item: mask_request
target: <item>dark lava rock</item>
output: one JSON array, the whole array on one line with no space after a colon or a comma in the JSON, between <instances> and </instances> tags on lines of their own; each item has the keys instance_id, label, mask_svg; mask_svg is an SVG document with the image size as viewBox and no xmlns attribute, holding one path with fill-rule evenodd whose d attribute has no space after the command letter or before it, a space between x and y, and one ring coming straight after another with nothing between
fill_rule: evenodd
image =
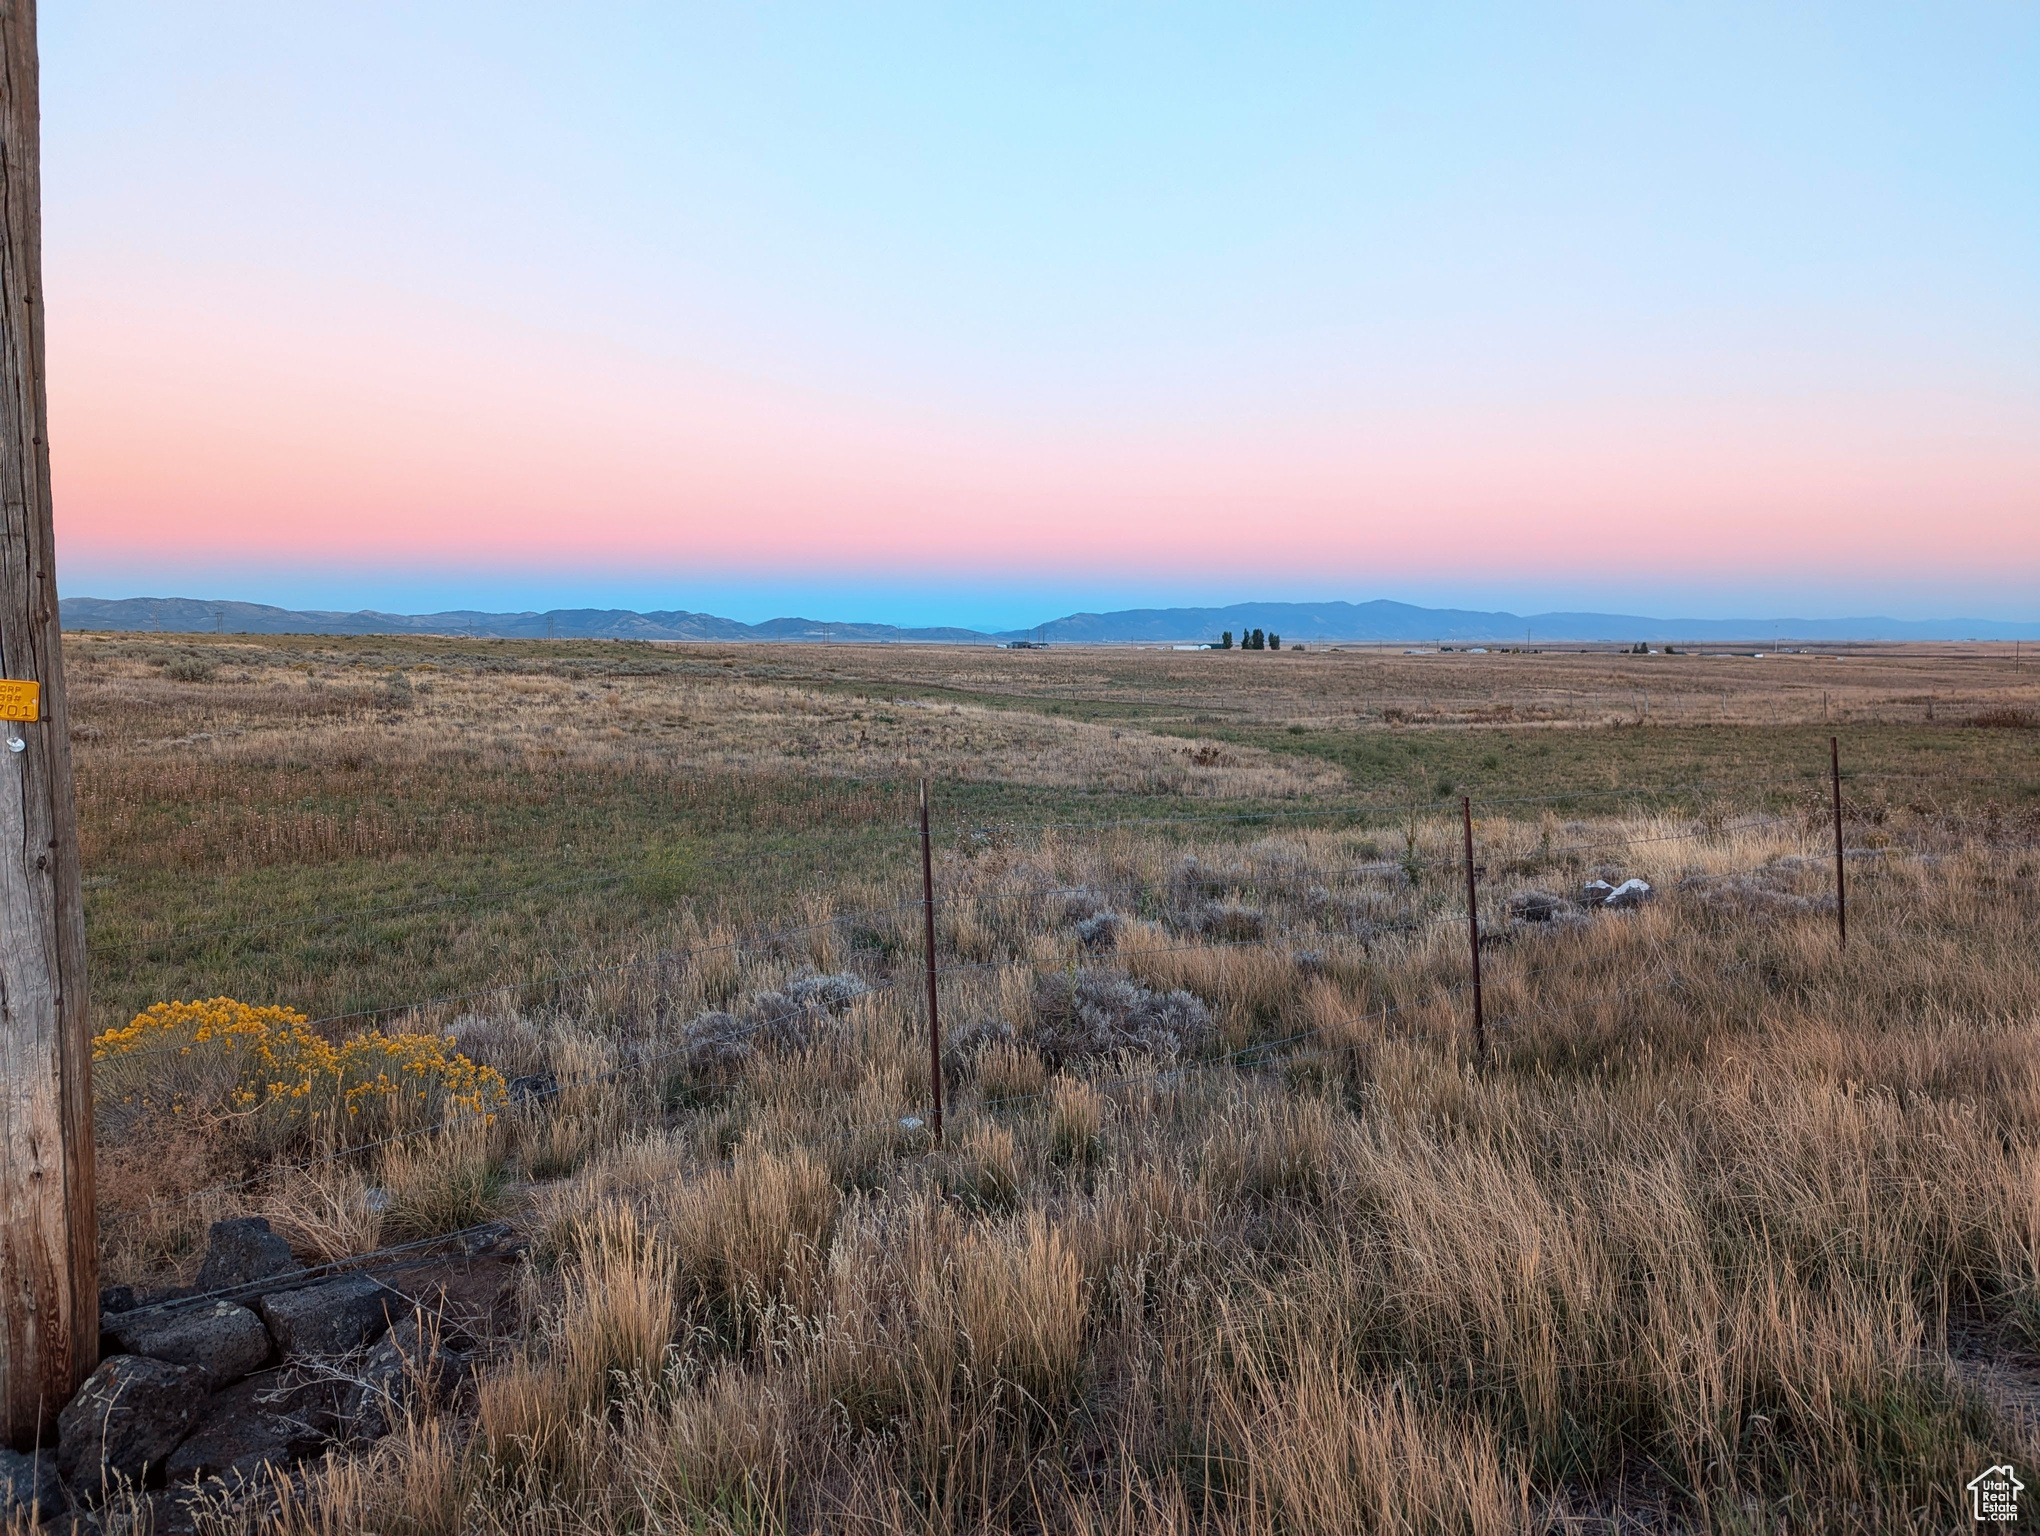
<instances>
[{"instance_id":1,"label":"dark lava rock","mask_svg":"<svg viewBox=\"0 0 2040 1536\"><path fill-rule=\"evenodd\" d=\"M271 1352L271 1339L260 1318L248 1309L223 1299L182 1308L151 1308L128 1312L108 1320L108 1330L124 1353L150 1357L204 1370L215 1387L229 1384L265 1364Z\"/></svg>"},{"instance_id":2,"label":"dark lava rock","mask_svg":"<svg viewBox=\"0 0 2040 1536\"><path fill-rule=\"evenodd\" d=\"M52 1519L66 1513L67 1503L54 1454L45 1450L30 1455L0 1446L0 1522L33 1509L40 1519Z\"/></svg>"},{"instance_id":3,"label":"dark lava rock","mask_svg":"<svg viewBox=\"0 0 2040 1536\"><path fill-rule=\"evenodd\" d=\"M128 1285L102 1287L100 1294L100 1308L102 1315L122 1312L134 1309L139 1303L135 1289Z\"/></svg>"},{"instance_id":4,"label":"dark lava rock","mask_svg":"<svg viewBox=\"0 0 2040 1536\"><path fill-rule=\"evenodd\" d=\"M207 1254L198 1276L197 1289L202 1294L268 1279L286 1277L302 1272L286 1241L272 1231L266 1217L246 1217L215 1222L209 1232Z\"/></svg>"},{"instance_id":5,"label":"dark lava rock","mask_svg":"<svg viewBox=\"0 0 2040 1536\"><path fill-rule=\"evenodd\" d=\"M188 1431L204 1395L205 1380L202 1372L155 1359L132 1355L115 1355L102 1362L59 1416L58 1468L67 1484L96 1492L104 1469L138 1482L148 1478L159 1482L169 1454Z\"/></svg>"},{"instance_id":6,"label":"dark lava rock","mask_svg":"<svg viewBox=\"0 0 2040 1536\"><path fill-rule=\"evenodd\" d=\"M1647 882L1639 878L1630 878L1612 890L1604 899L1602 904L1606 909L1625 910L1639 906L1652 899L1654 894L1653 889Z\"/></svg>"},{"instance_id":7,"label":"dark lava rock","mask_svg":"<svg viewBox=\"0 0 2040 1536\"><path fill-rule=\"evenodd\" d=\"M1540 890L1529 890L1509 898L1508 911L1511 916L1527 922L1547 923L1572 908L1571 904L1558 895Z\"/></svg>"},{"instance_id":8,"label":"dark lava rock","mask_svg":"<svg viewBox=\"0 0 2040 1536\"><path fill-rule=\"evenodd\" d=\"M517 1076L510 1079L506 1085L507 1097L512 1104L551 1098L559 1093L559 1085L554 1074L544 1072Z\"/></svg>"},{"instance_id":9,"label":"dark lava rock","mask_svg":"<svg viewBox=\"0 0 2040 1536\"><path fill-rule=\"evenodd\" d=\"M115 1529L132 1529L153 1536L199 1536L202 1528L209 1533L219 1529L217 1515L208 1506L211 1501L188 1485L183 1487L172 1487L147 1493L140 1502L139 1515L133 1527L124 1527L108 1522ZM202 1515L212 1515L201 1528Z\"/></svg>"},{"instance_id":10,"label":"dark lava rock","mask_svg":"<svg viewBox=\"0 0 2040 1536\"><path fill-rule=\"evenodd\" d=\"M262 1297L256 1304L276 1344L285 1357L344 1354L373 1342L388 1327L387 1307L396 1302L395 1295L370 1277L356 1275Z\"/></svg>"},{"instance_id":11,"label":"dark lava rock","mask_svg":"<svg viewBox=\"0 0 2040 1536\"><path fill-rule=\"evenodd\" d=\"M345 1415L350 1433L362 1439L375 1439L394 1430L414 1403L430 1406L440 1401L469 1364L467 1356L450 1348L428 1321L415 1313L398 1321L370 1352L346 1405Z\"/></svg>"},{"instance_id":12,"label":"dark lava rock","mask_svg":"<svg viewBox=\"0 0 2040 1536\"><path fill-rule=\"evenodd\" d=\"M258 1480L267 1468L282 1472L321 1448L330 1417L293 1413L293 1393L265 1389L268 1384L249 1381L207 1400L195 1427L169 1458L165 1470L171 1483L187 1484L196 1479L217 1479L231 1488L241 1488Z\"/></svg>"}]
</instances>

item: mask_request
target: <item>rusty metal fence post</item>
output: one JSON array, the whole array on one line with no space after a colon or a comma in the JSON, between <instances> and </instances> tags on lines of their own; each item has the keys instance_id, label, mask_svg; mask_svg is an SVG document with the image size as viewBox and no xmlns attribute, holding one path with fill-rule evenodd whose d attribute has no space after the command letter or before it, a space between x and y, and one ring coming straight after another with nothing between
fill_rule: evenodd
<instances>
[{"instance_id":1,"label":"rusty metal fence post","mask_svg":"<svg viewBox=\"0 0 2040 1536\"><path fill-rule=\"evenodd\" d=\"M1845 876L1841 792L1839 774L1838 738L1831 736L1831 775L1835 861L1835 889L1836 893L1839 946L1846 949L1847 940Z\"/></svg>"},{"instance_id":2,"label":"rusty metal fence post","mask_svg":"<svg viewBox=\"0 0 2040 1536\"><path fill-rule=\"evenodd\" d=\"M1467 913L1470 949L1474 1027L1477 1058L1485 1064L1487 1056L1487 1043L1483 1007L1477 909L1477 896L1470 805L1470 796L1462 796L1467 900Z\"/></svg>"},{"instance_id":3,"label":"rusty metal fence post","mask_svg":"<svg viewBox=\"0 0 2040 1536\"><path fill-rule=\"evenodd\" d=\"M937 980L936 939L929 818L928 779L922 778L920 786L919 822L924 884L924 921L927 1007L931 1074L931 1128L934 1139L939 1143L943 1132L943 1090Z\"/></svg>"}]
</instances>

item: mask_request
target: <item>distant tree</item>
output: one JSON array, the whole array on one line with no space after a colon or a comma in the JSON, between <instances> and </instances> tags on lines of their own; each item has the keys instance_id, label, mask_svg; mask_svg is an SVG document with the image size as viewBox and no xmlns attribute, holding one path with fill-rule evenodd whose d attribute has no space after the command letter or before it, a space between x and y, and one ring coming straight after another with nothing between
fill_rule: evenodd
<instances>
[{"instance_id":1,"label":"distant tree","mask_svg":"<svg viewBox=\"0 0 2040 1536\"><path fill-rule=\"evenodd\" d=\"M1233 637L1232 632L1228 630L1223 632L1219 647L1222 650L1231 650L1233 647Z\"/></svg>"},{"instance_id":2,"label":"distant tree","mask_svg":"<svg viewBox=\"0 0 2040 1536\"><path fill-rule=\"evenodd\" d=\"M1266 648L1265 634L1260 628L1255 628L1250 633L1246 648L1259 651Z\"/></svg>"},{"instance_id":3,"label":"distant tree","mask_svg":"<svg viewBox=\"0 0 2040 1536\"><path fill-rule=\"evenodd\" d=\"M1281 648L1281 643L1279 635L1271 631L1267 637L1269 649L1279 651Z\"/></svg>"}]
</instances>

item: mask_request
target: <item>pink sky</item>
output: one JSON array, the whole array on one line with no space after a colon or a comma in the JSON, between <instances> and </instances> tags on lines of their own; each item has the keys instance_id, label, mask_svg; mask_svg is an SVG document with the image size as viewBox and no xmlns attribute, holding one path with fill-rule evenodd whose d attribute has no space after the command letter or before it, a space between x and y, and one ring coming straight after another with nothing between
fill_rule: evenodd
<instances>
[{"instance_id":1,"label":"pink sky","mask_svg":"<svg viewBox=\"0 0 2040 1536\"><path fill-rule=\"evenodd\" d=\"M64 591L383 607L628 605L986 625L1034 623L1071 607L1308 598L1734 615L2040 616L2040 16L2013 8L1664 11L1547 15L1506 7L1182 15L1049 3L1012 12L582 8L569 28L515 1L319 9L229 0L196 16L113 0L44 17L45 212L52 436Z\"/></svg>"},{"instance_id":2,"label":"pink sky","mask_svg":"<svg viewBox=\"0 0 2040 1536\"><path fill-rule=\"evenodd\" d=\"M248 323L246 289L214 310L119 300L53 324L52 420L65 556L73 566L374 563L602 571L877 572L904 562L933 572L1055 574L1074 560L1188 577L1290 578L1300 569L1335 588L1384 569L1549 586L1664 564L1722 582L1760 562L1942 583L2040 578L2040 463L2031 422L1989 400L1887 390L1782 399L1724 392L1479 401L1376 401L1267 418L1050 420L1012 426L983 412L853 398L670 364L618 346L380 298L325 316L296 311L289 329Z\"/></svg>"}]
</instances>

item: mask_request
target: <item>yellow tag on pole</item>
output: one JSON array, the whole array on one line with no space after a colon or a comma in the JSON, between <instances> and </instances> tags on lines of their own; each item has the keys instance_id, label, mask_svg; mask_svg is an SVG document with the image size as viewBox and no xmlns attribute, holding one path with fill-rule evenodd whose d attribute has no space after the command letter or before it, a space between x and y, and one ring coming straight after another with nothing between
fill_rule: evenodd
<instances>
[{"instance_id":1,"label":"yellow tag on pole","mask_svg":"<svg viewBox=\"0 0 2040 1536\"><path fill-rule=\"evenodd\" d=\"M40 682L24 680L0 680L0 720L31 722L41 719Z\"/></svg>"}]
</instances>

